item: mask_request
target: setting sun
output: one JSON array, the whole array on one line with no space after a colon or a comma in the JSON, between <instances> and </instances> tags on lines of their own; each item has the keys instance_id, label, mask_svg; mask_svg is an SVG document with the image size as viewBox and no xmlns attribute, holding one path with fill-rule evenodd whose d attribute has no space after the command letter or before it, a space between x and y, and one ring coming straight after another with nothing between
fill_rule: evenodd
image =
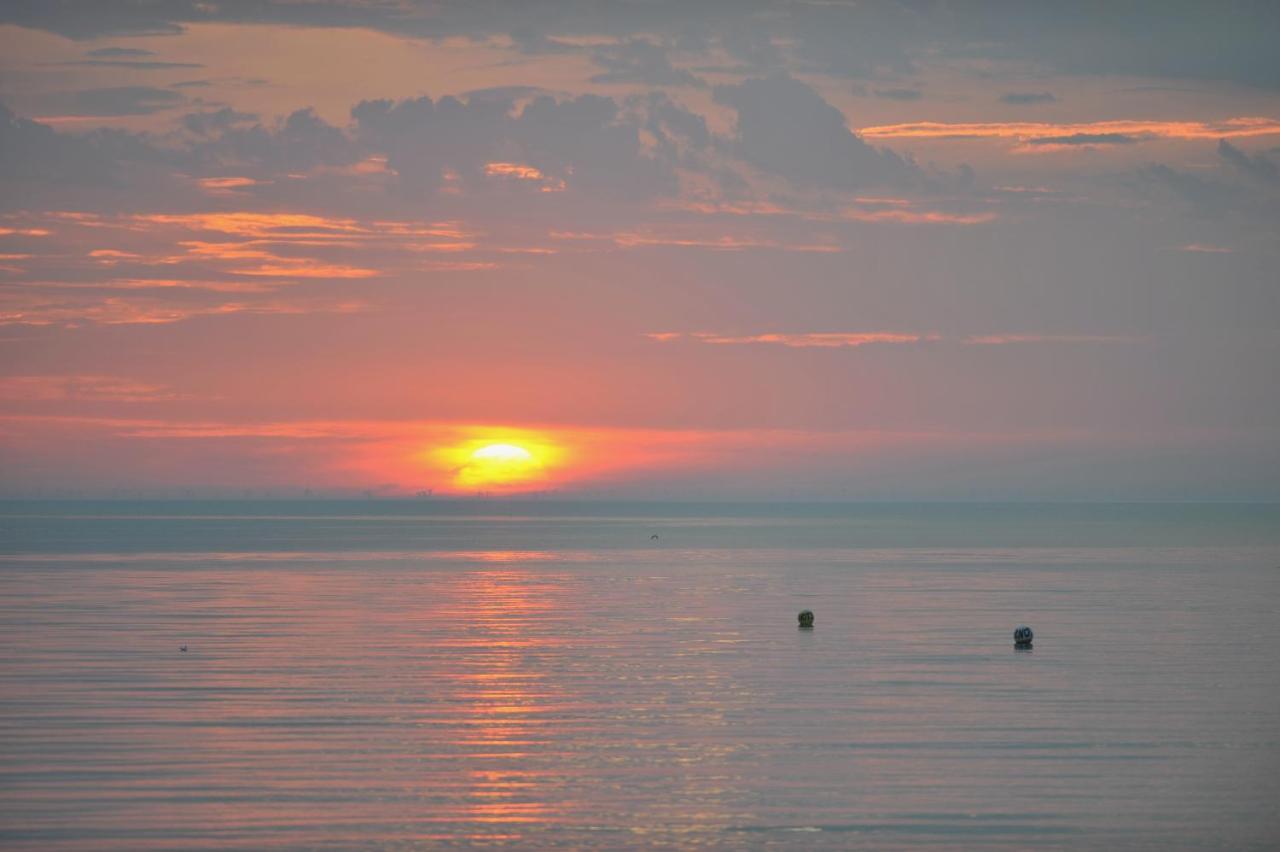
<instances>
[{"instance_id":1,"label":"setting sun","mask_svg":"<svg viewBox=\"0 0 1280 852\"><path fill-rule=\"evenodd\" d=\"M542 465L532 452L524 447L509 443L489 443L472 450L466 462L457 470L456 481L458 485L470 489L480 489L493 488L502 489L527 485L538 480L542 472Z\"/></svg>"},{"instance_id":2,"label":"setting sun","mask_svg":"<svg viewBox=\"0 0 1280 852\"><path fill-rule=\"evenodd\" d=\"M534 461L532 454L522 447L510 444L490 444L476 450L471 454L471 458L477 461L505 463L525 463Z\"/></svg>"},{"instance_id":3,"label":"setting sun","mask_svg":"<svg viewBox=\"0 0 1280 852\"><path fill-rule=\"evenodd\" d=\"M432 451L439 463L446 465L454 488L465 491L516 492L545 487L549 485L564 456L563 448L539 434L522 430L503 430L497 435L484 428L479 436L451 445L442 446Z\"/></svg>"}]
</instances>

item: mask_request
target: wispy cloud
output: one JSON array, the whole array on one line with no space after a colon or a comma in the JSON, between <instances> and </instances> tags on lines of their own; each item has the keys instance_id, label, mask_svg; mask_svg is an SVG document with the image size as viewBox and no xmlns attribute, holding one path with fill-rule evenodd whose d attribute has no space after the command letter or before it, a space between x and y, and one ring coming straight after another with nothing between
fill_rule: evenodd
<instances>
[{"instance_id":1,"label":"wispy cloud","mask_svg":"<svg viewBox=\"0 0 1280 852\"><path fill-rule=\"evenodd\" d=\"M36 375L0 377L0 400L52 402L73 401L137 402L169 401L190 398L163 385L152 384L118 376L90 375Z\"/></svg>"},{"instance_id":2,"label":"wispy cloud","mask_svg":"<svg viewBox=\"0 0 1280 852\"><path fill-rule=\"evenodd\" d=\"M1035 122L982 122L966 123L920 122L864 127L859 132L863 137L873 139L919 139L986 138L1007 139L1022 142L1052 138L1065 139L1088 136L1120 136L1151 139L1212 140L1280 135L1280 120L1267 117L1237 117L1218 122L1182 121L1120 120L1066 124Z\"/></svg>"},{"instance_id":3,"label":"wispy cloud","mask_svg":"<svg viewBox=\"0 0 1280 852\"><path fill-rule=\"evenodd\" d=\"M643 335L652 340L664 343L687 339L698 343L718 345L776 345L792 348L854 348L876 344L893 344L952 343L983 346L1021 344L1083 344L1137 342L1143 338L1109 335L1085 335L1014 333L975 335L951 338L939 334L890 331L780 333L776 332L746 335L734 335L701 331L697 332L648 332Z\"/></svg>"},{"instance_id":4,"label":"wispy cloud","mask_svg":"<svg viewBox=\"0 0 1280 852\"><path fill-rule=\"evenodd\" d=\"M1018 150L1046 152L1074 149L1091 149L1101 147L1136 144L1141 140L1133 135L1118 133L1077 133L1061 136L1047 136L1028 139Z\"/></svg>"},{"instance_id":5,"label":"wispy cloud","mask_svg":"<svg viewBox=\"0 0 1280 852\"><path fill-rule=\"evenodd\" d=\"M754 344L777 345L792 348L854 348L874 344L897 344L916 343L940 339L935 335L926 335L885 331L867 332L819 332L797 333L767 333L751 335L728 335L709 332L680 333L676 332L652 332L645 335L651 339L661 342L669 342L685 338L701 343L716 345L750 345Z\"/></svg>"},{"instance_id":6,"label":"wispy cloud","mask_svg":"<svg viewBox=\"0 0 1280 852\"><path fill-rule=\"evenodd\" d=\"M624 231L608 233L551 231L549 236L555 240L585 242L606 242L617 248L628 249L662 247L704 249L716 251L732 252L756 249L765 249L792 252L838 253L845 250L842 246L831 243L801 243L744 235L721 234L717 235L688 232L647 230L643 231Z\"/></svg>"},{"instance_id":7,"label":"wispy cloud","mask_svg":"<svg viewBox=\"0 0 1280 852\"><path fill-rule=\"evenodd\" d=\"M165 324L201 317L249 314L351 313L367 309L365 303L354 300L329 300L311 299L190 303L150 296L111 296L99 299L74 299L35 293L7 293L0 296L0 325L54 326L73 327L88 324L102 325Z\"/></svg>"},{"instance_id":8,"label":"wispy cloud","mask_svg":"<svg viewBox=\"0 0 1280 852\"><path fill-rule=\"evenodd\" d=\"M1003 94L1000 98L1000 101L1007 104L1016 105L1027 105L1056 102L1057 98L1052 93L1046 92L1011 92Z\"/></svg>"},{"instance_id":9,"label":"wispy cloud","mask_svg":"<svg viewBox=\"0 0 1280 852\"><path fill-rule=\"evenodd\" d=\"M977 225L997 220L999 214L990 210L948 210L941 207L937 199L926 200L894 197L861 196L853 198L847 206L840 210L816 210L784 205L776 201L727 201L723 202L683 201L667 203L664 207L711 215L726 215L748 217L791 217L814 222L831 222L850 221L915 225Z\"/></svg>"},{"instance_id":10,"label":"wispy cloud","mask_svg":"<svg viewBox=\"0 0 1280 852\"><path fill-rule=\"evenodd\" d=\"M1188 243L1176 247L1177 250L1182 252L1216 254L1225 254L1234 253L1232 248L1200 243Z\"/></svg>"},{"instance_id":11,"label":"wispy cloud","mask_svg":"<svg viewBox=\"0 0 1280 852\"><path fill-rule=\"evenodd\" d=\"M1113 335L1063 334L1034 334L1015 333L1011 334L992 334L964 337L959 342L966 345L977 345L981 346L1031 344L1085 344L1130 343L1139 342L1143 338L1128 336Z\"/></svg>"}]
</instances>

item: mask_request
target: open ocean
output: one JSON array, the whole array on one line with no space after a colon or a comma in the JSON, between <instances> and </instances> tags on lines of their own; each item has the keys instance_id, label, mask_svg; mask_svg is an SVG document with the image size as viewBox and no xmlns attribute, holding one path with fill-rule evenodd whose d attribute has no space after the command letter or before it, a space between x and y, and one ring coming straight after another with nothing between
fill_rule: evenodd
<instances>
[{"instance_id":1,"label":"open ocean","mask_svg":"<svg viewBox=\"0 0 1280 852\"><path fill-rule=\"evenodd\" d=\"M775 505L382 500L0 503L0 845L7 849L392 848L467 846L638 848L1278 848L1280 821L1280 505ZM1033 651L1015 651L1011 631L1022 622L1036 631ZM797 630L798 610L817 613L813 631Z\"/></svg>"}]
</instances>

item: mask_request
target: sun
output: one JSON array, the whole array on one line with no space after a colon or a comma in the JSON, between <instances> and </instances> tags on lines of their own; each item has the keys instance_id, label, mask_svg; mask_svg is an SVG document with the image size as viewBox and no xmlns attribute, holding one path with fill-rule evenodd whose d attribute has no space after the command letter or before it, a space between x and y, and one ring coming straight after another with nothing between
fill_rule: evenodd
<instances>
[{"instance_id":1,"label":"sun","mask_svg":"<svg viewBox=\"0 0 1280 852\"><path fill-rule=\"evenodd\" d=\"M486 445L475 450L471 454L471 460L479 462L492 463L496 462L505 463L526 463L534 461L534 456L526 449L515 444L495 443Z\"/></svg>"},{"instance_id":2,"label":"sun","mask_svg":"<svg viewBox=\"0 0 1280 852\"><path fill-rule=\"evenodd\" d=\"M444 440L422 451L418 458L438 471L438 484L443 490L459 492L505 494L547 490L563 479L566 464L573 454L563 442L543 431L519 427L470 427L462 426L452 435L453 441Z\"/></svg>"},{"instance_id":3,"label":"sun","mask_svg":"<svg viewBox=\"0 0 1280 852\"><path fill-rule=\"evenodd\" d=\"M495 442L482 444L462 454L464 459L455 472L455 482L457 486L470 490L518 490L538 483L543 477L543 464L535 450L515 443Z\"/></svg>"}]
</instances>

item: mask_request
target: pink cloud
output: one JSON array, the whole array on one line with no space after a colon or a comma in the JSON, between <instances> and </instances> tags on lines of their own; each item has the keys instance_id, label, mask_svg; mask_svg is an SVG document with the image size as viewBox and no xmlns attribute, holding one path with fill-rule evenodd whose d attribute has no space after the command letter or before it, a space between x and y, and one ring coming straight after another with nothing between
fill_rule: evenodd
<instances>
[{"instance_id":1,"label":"pink cloud","mask_svg":"<svg viewBox=\"0 0 1280 852\"><path fill-rule=\"evenodd\" d=\"M1177 247L1178 251L1194 253L1225 254L1233 253L1233 249L1225 247L1199 243L1187 243Z\"/></svg>"}]
</instances>

